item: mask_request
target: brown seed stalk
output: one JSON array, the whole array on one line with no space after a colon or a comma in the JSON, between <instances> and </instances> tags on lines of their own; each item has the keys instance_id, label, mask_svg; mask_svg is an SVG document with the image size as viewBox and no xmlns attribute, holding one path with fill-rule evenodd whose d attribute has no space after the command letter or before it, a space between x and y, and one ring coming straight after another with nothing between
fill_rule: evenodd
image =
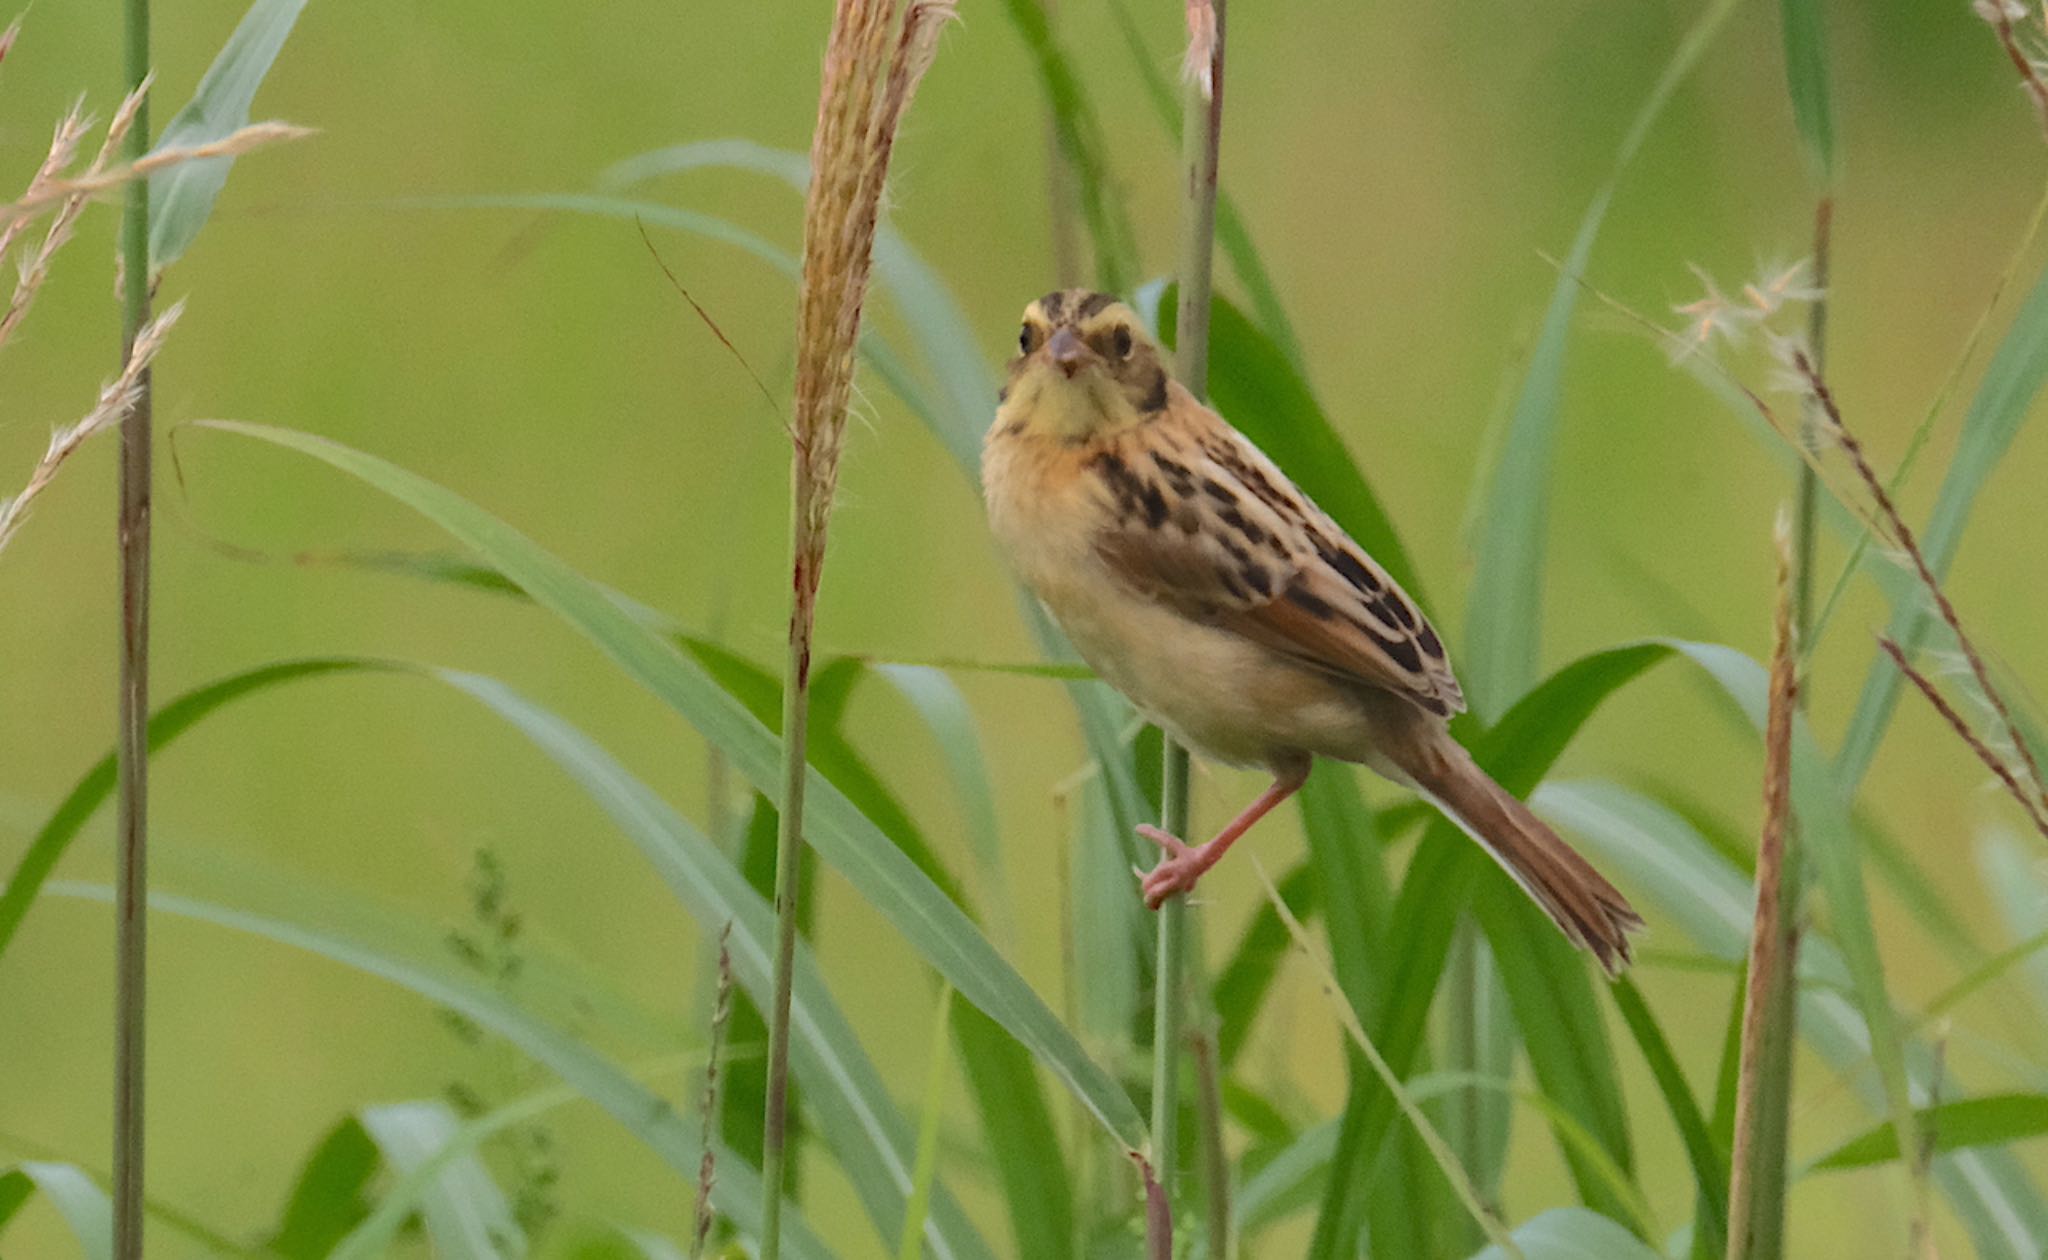
<instances>
[{"instance_id":1,"label":"brown seed stalk","mask_svg":"<svg viewBox=\"0 0 2048 1260\"><path fill-rule=\"evenodd\" d=\"M1980 691L2002 725L2024 765L2033 798L2027 805L2029 816L2038 819L2048 801L2048 786L2025 738L2018 729L2008 705L1992 681L1982 657L1964 629L1957 612L1924 555L1911 528L1904 521L1884 485L1873 470L1859 440L1847 429L1828 383L1803 350L1793 350L1792 361L1829 424L1831 435L1846 453L1894 539L1909 558L1920 581L1937 608L1941 620L1950 629Z\"/></svg>"},{"instance_id":2,"label":"brown seed stalk","mask_svg":"<svg viewBox=\"0 0 2048 1260\"><path fill-rule=\"evenodd\" d=\"M2010 767L1982 739L1925 674L1913 666L1900 646L1888 637L1880 636L1878 644L1900 671L1925 697L1949 726L2019 803L2033 825L2044 837L2048 839L2048 820L2039 802L2035 801L2020 784Z\"/></svg>"}]
</instances>

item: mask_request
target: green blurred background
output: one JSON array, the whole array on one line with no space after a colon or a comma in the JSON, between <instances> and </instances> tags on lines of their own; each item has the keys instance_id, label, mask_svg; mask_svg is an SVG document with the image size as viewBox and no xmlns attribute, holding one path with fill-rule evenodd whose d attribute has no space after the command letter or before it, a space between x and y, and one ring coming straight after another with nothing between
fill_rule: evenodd
<instances>
[{"instance_id":1,"label":"green blurred background","mask_svg":"<svg viewBox=\"0 0 2048 1260\"><path fill-rule=\"evenodd\" d=\"M778 659L785 609L786 448L775 413L669 286L631 224L519 212L401 208L397 198L584 189L611 162L666 143L732 136L806 149L829 5L617 1L601 6L368 0L310 4L258 100L257 114L319 127L318 137L241 161L208 229L162 290L191 304L158 368L158 426L224 416L306 429L391 458L493 509L579 567L768 663ZM1222 174L1278 281L1322 400L1405 535L1457 647L1470 566L1464 531L1482 450L1515 384L1560 255L1634 112L1699 6L1661 1L1461 6L1298 2L1233 10ZM318 681L230 711L160 760L153 779L164 888L223 850L450 925L462 922L474 852L496 853L532 939L582 959L687 1033L698 936L612 826L517 737L462 699L413 681ZM497 675L590 730L694 817L705 815L705 751L695 735L552 619L504 600L344 569L228 559L209 539L265 550L440 547L432 529L357 484L231 438L185 432L160 475L155 670L160 698L270 658L335 651L417 659ZM1960 1L1828 6L1843 154L1830 357L1839 394L1881 468L1890 468L2004 270L2042 181L2043 144L1994 41ZM214 929L162 919L153 930L151 1192L235 1234L272 1221L305 1149L351 1105L533 1078L453 1038L426 1003L353 972ZM1544 665L1651 632L1715 637L1761 655L1767 645L1771 514L1789 492L1767 452L1651 343L1587 303L1574 333L1551 512ZM1689 262L1733 284L1805 249L1812 196L1785 102L1775 6L1752 0L1677 96L1622 185L1589 273L1596 285L1657 318L1699 292ZM1051 286L1045 107L1023 46L999 7L969 0L910 116L893 181L893 222L946 278L997 363L1025 300ZM896 659L1026 659L1031 652L968 485L932 439L870 375L851 442L820 618L824 646ZM10 865L40 817L112 742L115 634L112 443L99 442L69 468L0 565L0 860ZM46 900L0 970L0 1132L99 1167L109 1138L111 920L99 904ZM82 414L115 355L111 210L95 209L0 371L0 487L25 478L51 426ZM963 677L991 750L1007 847L1007 897L1020 908L1051 904L1064 826L1050 793L1083 757L1070 710L1044 681ZM1675 668L1602 711L1562 768L1672 783L1754 823L1757 757ZM2048 435L2026 431L1979 504L1951 589L1969 621L2022 678L2048 678L2040 571ZM1990 805L1967 753L1909 696L1865 796L1963 906L1985 906L1969 852ZM82 90L103 116L118 99L115 5L45 0L0 75L0 167L20 187L65 105ZM820 952L835 989L899 1097L917 1096L932 987L880 919L829 873L822 879ZM1169 266L1177 237L1175 160L1106 12L1067 0L1058 25L1100 111L1149 274ZM775 391L787 391L794 292L782 275L733 249L657 232L661 253ZM680 1233L688 1198L648 1153L589 1108L556 1113L565 1205ZM957 866L967 866L946 781L908 712L874 688L855 706L855 729ZM1810 1254L1856 1255L1904 1236L1890 1176L1806 1180L1791 1201ZM1259 1050L1328 1114L1343 1084L1338 1037L1312 981L1290 973ZM158 126L182 103L242 12L240 0L165 0L157 6ZM801 203L773 180L713 173L665 183L656 195L748 224L794 249ZM1812 711L1832 743L1860 685L1883 607L1861 586L1819 654ZM1726 980L1661 970L1646 983L1697 1081L1717 1054ZM1689 1179L1648 1084L1632 1080L1652 1207L1669 1222L1690 1211ZM1875 893L1895 990L1910 1003L1954 978L1885 891ZM1554 1145L1525 1121L1507 1183L1510 1220L1569 1197ZM1798 1098L1798 1152L1814 1153L1863 1124L1845 1093L1809 1062ZM881 1254L841 1181L812 1159L804 1208L854 1255ZM1057 921L1028 912L1008 953L1049 998L1061 985ZM1210 948L1228 940L1257 894L1248 868L1207 882ZM1160 68L1178 63L1180 4L1131 0ZM1196 814L1217 819L1254 781L1220 772L1197 778ZM1950 415L1903 501L1923 513L1956 430ZM102 819L62 873L97 880L111 871ZM1301 852L1291 816L1251 845L1272 870ZM1964 1009L2000 1035L2028 1036L1990 1000ZM22 1255L70 1245L29 1222Z\"/></svg>"}]
</instances>

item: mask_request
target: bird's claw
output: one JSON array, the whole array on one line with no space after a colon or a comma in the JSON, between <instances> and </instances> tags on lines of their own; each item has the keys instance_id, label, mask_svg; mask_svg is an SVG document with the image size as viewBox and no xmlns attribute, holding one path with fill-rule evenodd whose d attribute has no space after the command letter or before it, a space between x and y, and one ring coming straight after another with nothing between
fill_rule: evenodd
<instances>
[{"instance_id":1,"label":"bird's claw","mask_svg":"<svg viewBox=\"0 0 2048 1260\"><path fill-rule=\"evenodd\" d=\"M1136 828L1138 835L1162 849L1165 855L1155 867L1141 877L1141 888L1147 908L1157 910L1172 896L1191 891L1208 867L1201 848L1190 846L1179 838L1155 826L1141 825Z\"/></svg>"}]
</instances>

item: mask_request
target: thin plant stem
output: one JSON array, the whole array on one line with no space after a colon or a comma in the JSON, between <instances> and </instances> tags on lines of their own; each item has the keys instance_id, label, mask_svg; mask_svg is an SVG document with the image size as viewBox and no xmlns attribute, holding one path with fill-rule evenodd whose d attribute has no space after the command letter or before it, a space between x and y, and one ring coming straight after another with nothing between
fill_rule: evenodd
<instances>
[{"instance_id":1,"label":"thin plant stem","mask_svg":"<svg viewBox=\"0 0 2048 1260\"><path fill-rule=\"evenodd\" d=\"M1230 1260L1235 1253L1232 1225L1229 1163L1222 1139L1224 1119L1217 1048L1214 1036L1206 1028L1189 1039L1197 1082L1196 1103L1203 1174L1207 1191L1207 1231L1210 1242L1209 1254L1217 1260Z\"/></svg>"},{"instance_id":2,"label":"thin plant stem","mask_svg":"<svg viewBox=\"0 0 2048 1260\"><path fill-rule=\"evenodd\" d=\"M1814 567L1820 489L1813 461L1821 437L1817 403L1810 400L1802 410L1800 438L1809 458L1802 461L1798 474L1794 529L1794 625L1801 643L1811 633L1814 617ZM1816 204L1812 258L1813 288L1819 293L1808 310L1807 346L1817 365L1824 364L1830 283L1833 198L1824 192Z\"/></svg>"},{"instance_id":3,"label":"thin plant stem","mask_svg":"<svg viewBox=\"0 0 2048 1260\"><path fill-rule=\"evenodd\" d=\"M1057 108L1049 98L1047 105L1046 135L1047 187L1050 243L1054 281L1061 290L1072 287L1080 282L1080 226L1076 211L1078 194L1073 168L1060 139ZM1056 0L1037 0L1050 30L1056 20Z\"/></svg>"},{"instance_id":4,"label":"thin plant stem","mask_svg":"<svg viewBox=\"0 0 2048 1260\"><path fill-rule=\"evenodd\" d=\"M1177 318L1176 377L1199 398L1206 395L1217 167L1223 100L1224 0L1188 0L1190 51L1185 92L1183 142L1185 179ZM1182 979L1187 955L1185 895L1169 897L1158 913L1152 1114L1152 1170L1170 1206L1175 1181L1178 1152L1179 1057L1185 1002ZM1169 736L1163 746L1162 827L1170 834L1184 838L1189 830L1189 751ZM1171 1216L1161 1229L1157 1220L1148 1225L1154 1255L1171 1255Z\"/></svg>"},{"instance_id":5,"label":"thin plant stem","mask_svg":"<svg viewBox=\"0 0 2048 1260\"><path fill-rule=\"evenodd\" d=\"M141 1260L144 1216L147 843L147 743L149 657L150 533L152 466L152 375L146 368L138 376L135 397L122 421L117 529L122 610L118 708L115 1082L113 1128L113 1235L115 1260ZM120 246L124 363L151 316L148 181L137 179L127 183ZM150 13L148 0L125 0L125 80L131 89L141 90L150 73ZM149 153L148 94L141 93L124 141L131 162L138 162Z\"/></svg>"}]
</instances>

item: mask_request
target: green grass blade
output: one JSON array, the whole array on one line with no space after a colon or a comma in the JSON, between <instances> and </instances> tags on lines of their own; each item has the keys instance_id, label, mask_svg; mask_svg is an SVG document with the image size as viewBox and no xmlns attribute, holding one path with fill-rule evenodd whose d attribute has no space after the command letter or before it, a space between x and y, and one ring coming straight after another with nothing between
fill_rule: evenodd
<instances>
[{"instance_id":1,"label":"green grass blade","mask_svg":"<svg viewBox=\"0 0 2048 1260\"><path fill-rule=\"evenodd\" d=\"M168 893L154 893L150 900L151 913L190 919L305 951L412 991L428 1001L456 1011L507 1040L576 1089L659 1155L684 1183L695 1183L700 1153L695 1123L677 1114L666 1102L588 1044L532 1017L489 987L451 970L390 953L366 941L244 907L232 907ZM714 1196L722 1214L738 1222L758 1220L761 1189L758 1170L720 1149ZM835 1256L791 1208L784 1216L784 1251L811 1260L831 1260ZM112 904L109 887L64 882L51 886L51 895Z\"/></svg>"},{"instance_id":2,"label":"green grass blade","mask_svg":"<svg viewBox=\"0 0 2048 1260\"><path fill-rule=\"evenodd\" d=\"M729 757L735 770L759 790L772 790L779 777L779 743L767 729L692 663L622 610L598 588L504 523L437 485L389 463L317 437L261 426L217 421L209 426L299 452L347 472L419 512L515 581L537 601L582 633L626 672L690 721ZM1111 1135L1131 1149L1142 1148L1145 1128L1125 1091L1087 1056L1071 1034L953 903L829 782L816 775L809 791L813 805L808 840L956 989L1024 1043L1088 1108Z\"/></svg>"},{"instance_id":3,"label":"green grass blade","mask_svg":"<svg viewBox=\"0 0 2048 1260\"><path fill-rule=\"evenodd\" d=\"M978 1009L961 1001L951 1005L953 1035L967 1084L976 1100L986 1149L997 1154L994 1168L1007 1205L1017 1255L1023 1260L1072 1260L1074 1189L1068 1178L1067 1160L1031 1058L1024 1048Z\"/></svg>"},{"instance_id":4,"label":"green grass blade","mask_svg":"<svg viewBox=\"0 0 2048 1260\"><path fill-rule=\"evenodd\" d=\"M1998 909L2010 939L2025 941L2048 931L2048 883L2039 872L2037 851L2003 830L1988 830L1978 836L1977 859L1984 885ZM2034 1000L2044 1017L2048 1017L2048 955L2036 955L2025 966Z\"/></svg>"},{"instance_id":5,"label":"green grass blade","mask_svg":"<svg viewBox=\"0 0 2048 1260\"><path fill-rule=\"evenodd\" d=\"M1512 1236L1527 1260L1660 1260L1657 1253L1610 1219L1581 1208L1561 1208L1542 1213L1515 1230ZM1494 1245L1474 1255L1473 1260L1504 1260L1504 1250Z\"/></svg>"},{"instance_id":6,"label":"green grass blade","mask_svg":"<svg viewBox=\"0 0 2048 1260\"><path fill-rule=\"evenodd\" d=\"M1474 908L1501 970L1525 1053L1546 1096L1595 1138L1604 1159L1626 1177L1637 1198L1628 1120L1619 1087L1619 1075L1583 957L1558 935L1545 917L1503 873L1489 871ZM1601 1164L1572 1143L1559 1142L1585 1205L1617 1219L1631 1217L1627 1197L1614 1190Z\"/></svg>"},{"instance_id":7,"label":"green grass blade","mask_svg":"<svg viewBox=\"0 0 2048 1260\"><path fill-rule=\"evenodd\" d=\"M1612 172L1586 210L1557 280L1513 410L1493 477L1484 492L1468 621L1467 648L1460 669L1475 711L1490 721L1526 690L1537 672L1550 470L1558 425L1567 346L1582 279L1617 183L1659 114L1736 6L1733 0L1713 0L1685 34L1638 113L1617 154Z\"/></svg>"},{"instance_id":8,"label":"green grass blade","mask_svg":"<svg viewBox=\"0 0 2048 1260\"><path fill-rule=\"evenodd\" d=\"M1946 578L1977 497L2012 445L2048 375L2048 272L2042 273L1991 360L1962 425L1957 448L1937 495L1935 506L1918 539L1929 566L1938 578ZM1835 762L1834 777L1844 791L1854 792L1867 772L1894 712L1902 676L1882 654L1876 654ZM1916 597L1896 604L1886 634L1911 655L1933 626L1923 600Z\"/></svg>"},{"instance_id":9,"label":"green grass blade","mask_svg":"<svg viewBox=\"0 0 2048 1260\"><path fill-rule=\"evenodd\" d=\"M1987 1145L1996 1146L2048 1136L2048 1095L2033 1093L2009 1093L1947 1102L1918 1110L1918 1128L1929 1135L1937 1152ZM1897 1160L1900 1152L1895 1127L1886 1124L1867 1131L1834 1148L1811 1165L1809 1171L1818 1172L1865 1167Z\"/></svg>"},{"instance_id":10,"label":"green grass blade","mask_svg":"<svg viewBox=\"0 0 2048 1260\"><path fill-rule=\"evenodd\" d=\"M1476 847L1445 820L1429 824L1396 899L1386 938L1401 945L1394 953L1387 999L1372 1034L1397 1075L1412 1072L1458 916L1469 902L1469 890L1489 864ZM1472 746L1479 763L1512 792L1531 792L1574 735L1606 698L1672 652L1662 644L1637 644L1592 654L1557 672L1533 690ZM1386 1091L1367 1088L1350 1092L1310 1255L1317 1260L1351 1257L1359 1205L1392 1122L1393 1101Z\"/></svg>"},{"instance_id":11,"label":"green grass blade","mask_svg":"<svg viewBox=\"0 0 2048 1260\"><path fill-rule=\"evenodd\" d=\"M1547 783L1534 800L1539 811L1583 844L1589 855L1614 870L1699 947L1732 962L1743 955L1751 919L1749 882L1677 812L1619 785L1598 782ZM2048 1205L2010 1153L1974 1148L1936 1157L1936 1182L1969 1229L1980 1256L2018 1259L2036 1254L2048 1233ZM1889 1110L1888 1095L1870 1090L1860 1076L1869 1061L1873 1044L1853 997L1847 967L1827 937L1810 931L1801 945L1801 1038L1838 1071L1850 1074L1864 1103L1882 1115ZM1926 1087L1931 1063L1913 1067L1915 1082ZM1954 1070L1943 1075L1943 1089L1960 1088Z\"/></svg>"},{"instance_id":12,"label":"green grass blade","mask_svg":"<svg viewBox=\"0 0 2048 1260\"><path fill-rule=\"evenodd\" d=\"M37 833L0 895L0 956L4 953L56 864L91 815L115 788L115 758L111 753L88 772ZM364 668L364 662L348 658L314 658L274 664L236 675L185 694L159 709L148 725L149 748L153 754L215 710L238 699L286 682Z\"/></svg>"},{"instance_id":13,"label":"green grass blade","mask_svg":"<svg viewBox=\"0 0 2048 1260\"><path fill-rule=\"evenodd\" d=\"M381 1164L377 1148L353 1115L332 1127L302 1165L274 1234L264 1243L265 1252L285 1260L323 1260L371 1214L370 1190ZM412 1211L409 1200L392 1221L393 1232Z\"/></svg>"},{"instance_id":14,"label":"green grass blade","mask_svg":"<svg viewBox=\"0 0 2048 1260\"><path fill-rule=\"evenodd\" d=\"M1801 718L1795 720L1791 793L1804 848L1812 857L1831 912L1832 936L1848 967L1902 1148L1916 1149L1914 1117L1902 1040L1896 1023L1863 880L1858 842L1845 802L1848 796ZM1673 645L1703 670L1741 706L1759 732L1764 728L1767 684L1762 667L1742 653L1717 645L1678 643Z\"/></svg>"},{"instance_id":15,"label":"green grass blade","mask_svg":"<svg viewBox=\"0 0 2048 1260\"><path fill-rule=\"evenodd\" d=\"M1366 481L1306 381L1278 344L1224 297L1211 300L1209 402L1262 449L1417 601L1427 604L1418 573L1379 500ZM1164 345L1174 346L1176 332L1177 288L1169 284L1159 293L1156 324Z\"/></svg>"},{"instance_id":16,"label":"green grass blade","mask_svg":"<svg viewBox=\"0 0 2048 1260\"><path fill-rule=\"evenodd\" d=\"M1717 1146L1706 1119L1685 1078L1662 1029L1632 979L1623 976L1608 991L1643 1056L1684 1145L1696 1188L1704 1206L1695 1221L1696 1245L1716 1258L1724 1254L1729 1174L1726 1154Z\"/></svg>"},{"instance_id":17,"label":"green grass blade","mask_svg":"<svg viewBox=\"0 0 2048 1260\"><path fill-rule=\"evenodd\" d=\"M0 1232L33 1194L41 1193L61 1215L86 1260L111 1260L113 1249L110 1202L105 1192L88 1176L74 1165L27 1160L0 1173Z\"/></svg>"},{"instance_id":18,"label":"green grass blade","mask_svg":"<svg viewBox=\"0 0 2048 1260\"><path fill-rule=\"evenodd\" d=\"M526 1242L502 1190L474 1151L443 1164L419 1197L418 1209L423 1228L436 1256L451 1260L494 1260L525 1255ZM426 1100L364 1107L357 1117L389 1168L402 1176L433 1158L462 1130L461 1121L445 1104Z\"/></svg>"},{"instance_id":19,"label":"green grass blade","mask_svg":"<svg viewBox=\"0 0 2048 1260\"><path fill-rule=\"evenodd\" d=\"M173 117L157 140L157 149L194 147L222 139L249 123L253 100L307 0L255 0L203 77L193 98ZM157 273L179 259L204 225L235 161L231 156L177 163L149 177L150 266Z\"/></svg>"},{"instance_id":20,"label":"green grass blade","mask_svg":"<svg viewBox=\"0 0 2048 1260\"><path fill-rule=\"evenodd\" d=\"M1073 172L1081 213L1094 246L1096 287L1111 293L1127 293L1137 274L1135 235L1108 164L1107 147L1101 128L1076 71L1051 30L1048 11L1036 0L1004 0L1004 9L1027 47L1050 107L1058 144Z\"/></svg>"},{"instance_id":21,"label":"green grass blade","mask_svg":"<svg viewBox=\"0 0 2048 1260\"><path fill-rule=\"evenodd\" d=\"M898 1260L921 1260L924 1255L923 1236L929 1214L939 1155L948 1030L951 1025L952 990L941 986L928 1054L926 1082L922 1099L911 1194L906 1207L904 1223L897 1251Z\"/></svg>"},{"instance_id":22,"label":"green grass blade","mask_svg":"<svg viewBox=\"0 0 2048 1260\"><path fill-rule=\"evenodd\" d=\"M1818 181L1824 186L1834 183L1836 167L1835 137L1829 89L1826 30L1819 0L1781 0L1781 23L1789 100L1805 156Z\"/></svg>"},{"instance_id":23,"label":"green grass blade","mask_svg":"<svg viewBox=\"0 0 2048 1260\"><path fill-rule=\"evenodd\" d=\"M908 700L934 738L963 813L965 839L978 866L984 905L991 898L1002 901L1002 923L1013 922L1003 871L1000 828L994 794L982 748L978 726L964 695L946 673L928 666L878 664L869 667Z\"/></svg>"}]
</instances>

